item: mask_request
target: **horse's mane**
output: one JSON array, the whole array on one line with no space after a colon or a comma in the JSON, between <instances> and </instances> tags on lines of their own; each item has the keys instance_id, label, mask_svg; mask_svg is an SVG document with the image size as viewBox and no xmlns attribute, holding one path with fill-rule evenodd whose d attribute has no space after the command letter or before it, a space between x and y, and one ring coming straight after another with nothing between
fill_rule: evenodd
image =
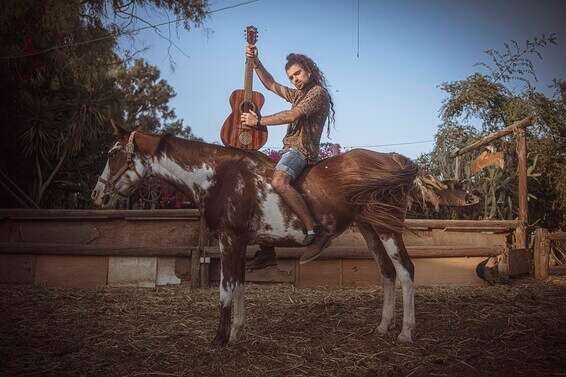
<instances>
[{"instance_id":1,"label":"horse's mane","mask_svg":"<svg viewBox=\"0 0 566 377\"><path fill-rule=\"evenodd\" d=\"M193 153L196 152L211 156L218 153L225 153L229 154L235 158L249 158L262 165L272 166L276 163L260 151L246 150L209 143L197 140L190 140L174 136L169 134L163 135L153 135L159 137L158 145L155 152L156 155L162 154L175 145L181 146L184 149L189 153Z\"/></svg>"}]
</instances>

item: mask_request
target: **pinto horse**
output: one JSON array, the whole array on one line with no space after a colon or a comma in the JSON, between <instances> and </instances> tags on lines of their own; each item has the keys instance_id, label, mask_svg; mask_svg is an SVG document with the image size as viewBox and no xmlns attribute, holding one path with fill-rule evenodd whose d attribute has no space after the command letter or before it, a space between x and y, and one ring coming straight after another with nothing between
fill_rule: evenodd
<instances>
[{"instance_id":1,"label":"pinto horse","mask_svg":"<svg viewBox=\"0 0 566 377\"><path fill-rule=\"evenodd\" d=\"M214 343L221 345L236 340L244 322L244 289L246 249L248 245L300 247L305 236L302 223L273 189L270 183L274 170L274 162L259 152L248 151L166 136L161 136L138 132L128 132L112 123L117 141L108 153L108 161L92 193L93 202L98 207L112 208L119 197L126 197L133 192L144 177L154 175L166 180L189 195L198 206L209 227L218 233L221 256L220 295L220 319ZM402 235L408 193L412 187L418 168L408 159L395 153L385 154L356 148L341 155L326 159L311 167L296 181L295 186L301 192L318 222L334 239L355 222L380 268L383 278L384 299L381 322L378 327L379 333L385 333L392 325L395 302L395 279L399 277L403 298L403 325L398 341L411 342L415 324L414 301L414 268L403 242Z\"/></svg>"}]
</instances>

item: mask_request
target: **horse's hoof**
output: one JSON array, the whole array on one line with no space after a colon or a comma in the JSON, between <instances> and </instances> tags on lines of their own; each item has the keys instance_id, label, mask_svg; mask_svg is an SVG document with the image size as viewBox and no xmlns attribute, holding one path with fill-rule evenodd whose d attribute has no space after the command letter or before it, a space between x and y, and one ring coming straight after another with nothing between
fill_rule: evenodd
<instances>
[{"instance_id":1,"label":"horse's hoof","mask_svg":"<svg viewBox=\"0 0 566 377\"><path fill-rule=\"evenodd\" d=\"M225 335L221 334L217 334L213 341L213 345L216 346L221 347L225 347L228 343L228 339Z\"/></svg>"},{"instance_id":2,"label":"horse's hoof","mask_svg":"<svg viewBox=\"0 0 566 377\"><path fill-rule=\"evenodd\" d=\"M413 341L411 335L407 335L402 333L397 338L399 342L404 343L413 343Z\"/></svg>"}]
</instances>

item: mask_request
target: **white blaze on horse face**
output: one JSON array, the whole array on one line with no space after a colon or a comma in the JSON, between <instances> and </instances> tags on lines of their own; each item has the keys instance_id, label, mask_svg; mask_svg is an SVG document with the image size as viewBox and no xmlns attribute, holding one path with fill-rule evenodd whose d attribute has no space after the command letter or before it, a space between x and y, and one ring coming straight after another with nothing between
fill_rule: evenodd
<instances>
[{"instance_id":1,"label":"white blaze on horse face","mask_svg":"<svg viewBox=\"0 0 566 377\"><path fill-rule=\"evenodd\" d=\"M105 184L98 180L91 194L92 201L95 206L101 206L102 204L102 196L104 192L105 188ZM109 165L108 160L103 171L100 177L107 181L109 180Z\"/></svg>"},{"instance_id":2,"label":"white blaze on horse face","mask_svg":"<svg viewBox=\"0 0 566 377\"><path fill-rule=\"evenodd\" d=\"M283 205L281 197L274 191L270 185L266 185L267 194L265 200L259 199L260 208L262 213L260 221L260 225L257 234L259 236L266 235L272 238L284 238L293 239L298 242L302 242L304 235L302 230L291 227L290 224L295 218L286 219L282 209Z\"/></svg>"}]
</instances>

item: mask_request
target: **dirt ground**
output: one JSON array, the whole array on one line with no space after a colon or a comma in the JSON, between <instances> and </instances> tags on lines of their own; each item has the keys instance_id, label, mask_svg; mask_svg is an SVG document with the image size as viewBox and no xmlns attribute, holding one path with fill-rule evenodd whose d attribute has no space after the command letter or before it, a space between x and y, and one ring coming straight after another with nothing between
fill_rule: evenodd
<instances>
[{"instance_id":1,"label":"dirt ground","mask_svg":"<svg viewBox=\"0 0 566 377\"><path fill-rule=\"evenodd\" d=\"M416 293L417 328L413 345L400 344L395 340L400 329L401 299L397 299L396 328L383 337L375 330L380 318L382 299L381 289L295 289L288 285L248 285L246 295L247 322L243 335L237 343L223 349L211 346L218 319L218 293L216 289L192 290L187 286L148 288L62 289L26 286L0 285L0 375L5 376L390 376L566 376L566 277L554 277L545 283L524 279L505 285L475 288L417 288Z\"/></svg>"}]
</instances>

